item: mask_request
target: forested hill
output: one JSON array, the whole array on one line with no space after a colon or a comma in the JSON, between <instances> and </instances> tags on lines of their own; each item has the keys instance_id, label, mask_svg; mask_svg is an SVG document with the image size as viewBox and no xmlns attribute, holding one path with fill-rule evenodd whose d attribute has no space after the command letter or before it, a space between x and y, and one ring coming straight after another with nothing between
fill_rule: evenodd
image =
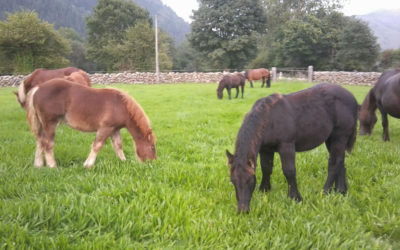
<instances>
[{"instance_id":1,"label":"forested hill","mask_svg":"<svg viewBox=\"0 0 400 250\"><path fill-rule=\"evenodd\" d=\"M36 11L41 19L54 24L56 29L60 27L69 27L74 29L82 36L86 35L85 17L91 14L95 5L97 4L98 0L16 0L0 0L0 19L3 20L6 18L6 11L11 13L22 10L32 10ZM175 12L170 8L162 3L161 0L131 0L136 4L149 11L150 15L154 18L156 14L158 17L158 24L161 29L168 33L178 42L182 41L186 34L190 32L190 25L181 18L177 16Z\"/></svg>"},{"instance_id":2,"label":"forested hill","mask_svg":"<svg viewBox=\"0 0 400 250\"><path fill-rule=\"evenodd\" d=\"M365 15L357 16L361 19L367 22L369 26L374 33L377 38L382 50L389 49L400 49L400 10L392 10L390 11L379 11L375 12Z\"/></svg>"}]
</instances>

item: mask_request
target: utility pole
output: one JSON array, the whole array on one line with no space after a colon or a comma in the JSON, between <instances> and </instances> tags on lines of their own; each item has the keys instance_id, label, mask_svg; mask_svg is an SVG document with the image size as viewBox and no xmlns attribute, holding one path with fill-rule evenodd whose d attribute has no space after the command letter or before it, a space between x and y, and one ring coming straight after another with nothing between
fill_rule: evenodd
<instances>
[{"instance_id":1,"label":"utility pole","mask_svg":"<svg viewBox=\"0 0 400 250\"><path fill-rule=\"evenodd\" d=\"M155 72L156 70L156 74L157 84L159 81L159 69L158 52L158 27L157 14L155 17L155 57L156 67Z\"/></svg>"}]
</instances>

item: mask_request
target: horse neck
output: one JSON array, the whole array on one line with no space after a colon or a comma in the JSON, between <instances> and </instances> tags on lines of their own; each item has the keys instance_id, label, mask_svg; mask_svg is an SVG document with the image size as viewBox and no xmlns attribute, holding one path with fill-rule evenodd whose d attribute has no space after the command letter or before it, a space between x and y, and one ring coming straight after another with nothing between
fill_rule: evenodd
<instances>
[{"instance_id":1,"label":"horse neck","mask_svg":"<svg viewBox=\"0 0 400 250\"><path fill-rule=\"evenodd\" d=\"M136 142L136 140L138 140L142 139L149 135L152 135L152 130L150 126L150 122L148 118L139 104L134 101L128 96L124 94L121 93L121 95L123 102L126 106L127 111L129 119L128 118L129 122L127 122L126 127Z\"/></svg>"},{"instance_id":2,"label":"horse neck","mask_svg":"<svg viewBox=\"0 0 400 250\"><path fill-rule=\"evenodd\" d=\"M236 142L235 149L235 153L239 159L245 161L250 158L255 160L261 146L262 140L263 129L263 125L266 120L267 114L261 112L251 111L246 117L239 131Z\"/></svg>"},{"instance_id":3,"label":"horse neck","mask_svg":"<svg viewBox=\"0 0 400 250\"><path fill-rule=\"evenodd\" d=\"M221 82L220 82L218 86L217 91L220 92L224 89L225 85L225 83Z\"/></svg>"},{"instance_id":4,"label":"horse neck","mask_svg":"<svg viewBox=\"0 0 400 250\"><path fill-rule=\"evenodd\" d=\"M363 112L374 113L377 108L376 98L375 97L374 92L375 88L372 88L368 93L363 102L361 106L360 112Z\"/></svg>"}]
</instances>

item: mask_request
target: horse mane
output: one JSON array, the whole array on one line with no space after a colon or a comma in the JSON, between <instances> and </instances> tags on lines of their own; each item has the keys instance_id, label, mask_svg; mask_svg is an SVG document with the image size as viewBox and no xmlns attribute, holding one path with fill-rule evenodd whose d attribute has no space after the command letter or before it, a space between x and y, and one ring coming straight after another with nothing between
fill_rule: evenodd
<instances>
[{"instance_id":1,"label":"horse mane","mask_svg":"<svg viewBox=\"0 0 400 250\"><path fill-rule=\"evenodd\" d=\"M256 157L261 141L262 136L265 123L267 122L267 118L270 112L271 107L277 102L283 98L283 96L277 93L275 93L265 98L259 99L253 106L250 112L247 113L238 134L235 147L235 155L245 160L249 157Z\"/></svg>"},{"instance_id":2,"label":"horse mane","mask_svg":"<svg viewBox=\"0 0 400 250\"><path fill-rule=\"evenodd\" d=\"M377 109L376 99L374 93L374 88L372 88L367 94L361 105L360 112L360 113L364 111L373 112Z\"/></svg>"},{"instance_id":3,"label":"horse mane","mask_svg":"<svg viewBox=\"0 0 400 250\"><path fill-rule=\"evenodd\" d=\"M134 99L124 92L118 91L118 94L121 98L126 107L127 110L129 114L130 119L131 119L136 122L137 125L140 131L145 137L149 136L149 141L152 143L156 142L155 141L155 137L150 126L150 122L143 109L142 108Z\"/></svg>"}]
</instances>

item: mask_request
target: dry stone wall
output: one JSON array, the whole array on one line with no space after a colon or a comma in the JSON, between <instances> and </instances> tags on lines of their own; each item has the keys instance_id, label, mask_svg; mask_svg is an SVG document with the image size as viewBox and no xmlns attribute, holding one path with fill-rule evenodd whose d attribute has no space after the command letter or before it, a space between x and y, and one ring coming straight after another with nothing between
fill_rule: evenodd
<instances>
[{"instance_id":1,"label":"dry stone wall","mask_svg":"<svg viewBox=\"0 0 400 250\"><path fill-rule=\"evenodd\" d=\"M353 85L365 85L369 86L374 85L377 81L381 73L377 72L340 72L342 71L336 72L329 72L315 71L317 72L313 72L313 82L325 82L338 84Z\"/></svg>"},{"instance_id":2,"label":"dry stone wall","mask_svg":"<svg viewBox=\"0 0 400 250\"><path fill-rule=\"evenodd\" d=\"M158 81L155 73L137 72L135 73L124 72L120 73L102 74L97 73L89 75L93 84L111 84L116 83L139 84L173 83L218 83L223 76L223 72L203 73L198 72L186 73L177 73L173 72L167 73L160 73ZM313 74L313 82L326 82L339 84L358 85L374 85L379 77L381 73L377 72L323 72L315 71ZM0 76L0 86L4 87L7 86L18 86L22 80L27 77L23 75L17 75L15 76Z\"/></svg>"}]
</instances>

